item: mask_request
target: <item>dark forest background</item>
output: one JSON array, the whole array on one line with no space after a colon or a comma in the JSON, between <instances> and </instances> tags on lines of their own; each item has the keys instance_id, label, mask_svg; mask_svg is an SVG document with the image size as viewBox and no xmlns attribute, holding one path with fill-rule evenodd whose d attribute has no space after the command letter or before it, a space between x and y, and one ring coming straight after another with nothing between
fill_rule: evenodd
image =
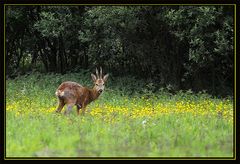
<instances>
[{"instance_id":1,"label":"dark forest background","mask_svg":"<svg viewBox=\"0 0 240 164\"><path fill-rule=\"evenodd\" d=\"M130 77L147 81L154 90L163 87L167 88L172 91L185 90L201 91L204 90L213 95L233 95L234 65L234 6L229 5L205 6L111 6L44 6L37 5L33 6L6 6L5 11L6 47L6 74L7 78L14 78L20 75L36 72L49 73L59 73L63 74L71 72L88 71L93 71L97 67L102 66L105 72L110 72L111 78L118 77Z\"/></svg>"}]
</instances>

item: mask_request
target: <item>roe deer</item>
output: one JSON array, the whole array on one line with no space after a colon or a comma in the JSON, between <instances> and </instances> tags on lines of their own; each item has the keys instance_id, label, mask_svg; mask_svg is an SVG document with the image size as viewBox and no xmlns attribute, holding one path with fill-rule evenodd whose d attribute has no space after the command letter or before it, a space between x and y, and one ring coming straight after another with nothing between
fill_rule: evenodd
<instances>
[{"instance_id":1,"label":"roe deer","mask_svg":"<svg viewBox=\"0 0 240 164\"><path fill-rule=\"evenodd\" d=\"M67 104L67 110L63 113L67 114L71 111L73 106L76 105L77 107L77 113L79 116L79 110L82 109L82 113L84 114L86 109L86 106L93 101L97 99L104 89L104 84L107 80L109 74L106 74L103 78L102 73L102 69L100 66L100 74L97 69L96 67L96 75L92 74L91 75L92 79L94 83L94 88L90 89L79 84L75 82L67 81L62 83L58 88L55 93L58 98L59 102L58 108L55 111L60 113L65 104Z\"/></svg>"}]
</instances>

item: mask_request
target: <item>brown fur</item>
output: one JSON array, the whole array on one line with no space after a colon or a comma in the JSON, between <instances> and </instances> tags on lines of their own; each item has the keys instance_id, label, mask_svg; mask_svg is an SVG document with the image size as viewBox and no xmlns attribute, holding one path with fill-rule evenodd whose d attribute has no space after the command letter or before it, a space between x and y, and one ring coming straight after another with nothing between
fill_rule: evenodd
<instances>
[{"instance_id":1,"label":"brown fur","mask_svg":"<svg viewBox=\"0 0 240 164\"><path fill-rule=\"evenodd\" d=\"M68 81L64 82L57 88L56 93L55 93L59 100L59 104L57 109L55 111L60 113L63 107L67 104L68 108L65 112L65 114L69 113L74 105L78 106L77 107L77 113L79 114L80 109L82 109L82 113L84 114L86 109L86 106L93 101L97 99L104 89L104 82L106 82L108 75L109 74L105 75L102 79L102 76L100 72L101 77L96 77L96 76L92 74L92 77L95 85L94 86L92 89L90 89L79 84L75 82Z\"/></svg>"}]
</instances>

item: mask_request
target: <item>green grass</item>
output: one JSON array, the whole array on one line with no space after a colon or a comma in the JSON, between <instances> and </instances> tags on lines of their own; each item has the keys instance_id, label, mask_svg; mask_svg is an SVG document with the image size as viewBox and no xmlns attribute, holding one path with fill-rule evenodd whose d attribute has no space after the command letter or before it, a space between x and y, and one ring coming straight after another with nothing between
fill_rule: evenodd
<instances>
[{"instance_id":1,"label":"green grass","mask_svg":"<svg viewBox=\"0 0 240 164\"><path fill-rule=\"evenodd\" d=\"M221 99L213 98L206 94L195 94L187 92L180 92L174 95L161 91L157 93L132 91L131 84L136 80L126 79L110 79L107 88L101 97L89 105L85 116L77 116L75 110L69 116L53 113L57 106L57 99L54 94L56 89L61 82L66 80L70 80L78 82L84 85L91 86L90 74L86 73L73 74L73 73L66 75L50 74L46 75L40 74L36 74L28 76L21 76L13 80L7 80L6 92L6 157L164 157L233 157L233 103L231 99ZM144 89L144 82L139 83ZM121 85L119 80L123 81ZM127 81L129 85L125 85Z\"/></svg>"}]
</instances>

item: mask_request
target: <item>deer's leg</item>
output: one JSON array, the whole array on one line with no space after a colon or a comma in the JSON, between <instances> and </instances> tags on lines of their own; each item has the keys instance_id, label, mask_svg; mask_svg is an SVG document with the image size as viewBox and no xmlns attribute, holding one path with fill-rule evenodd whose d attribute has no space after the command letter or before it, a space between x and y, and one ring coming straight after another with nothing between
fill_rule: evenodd
<instances>
[{"instance_id":1,"label":"deer's leg","mask_svg":"<svg viewBox=\"0 0 240 164\"><path fill-rule=\"evenodd\" d=\"M60 113L65 104L63 100L59 99L59 103L58 107L55 112Z\"/></svg>"},{"instance_id":2,"label":"deer's leg","mask_svg":"<svg viewBox=\"0 0 240 164\"><path fill-rule=\"evenodd\" d=\"M77 114L80 115L80 112L83 116L85 113L86 106L84 104L82 105L77 104ZM81 113L80 111L81 108Z\"/></svg>"},{"instance_id":3,"label":"deer's leg","mask_svg":"<svg viewBox=\"0 0 240 164\"><path fill-rule=\"evenodd\" d=\"M77 113L79 116L80 113L81 105L79 104L75 105L77 106Z\"/></svg>"},{"instance_id":4,"label":"deer's leg","mask_svg":"<svg viewBox=\"0 0 240 164\"><path fill-rule=\"evenodd\" d=\"M82 110L82 115L86 114L85 113L86 107L83 103Z\"/></svg>"},{"instance_id":5,"label":"deer's leg","mask_svg":"<svg viewBox=\"0 0 240 164\"><path fill-rule=\"evenodd\" d=\"M67 109L65 110L64 114L67 115L72 111L72 108L75 104L72 103L67 105Z\"/></svg>"},{"instance_id":6,"label":"deer's leg","mask_svg":"<svg viewBox=\"0 0 240 164\"><path fill-rule=\"evenodd\" d=\"M70 96L71 97L68 97L65 101L67 105L67 108L64 113L65 115L69 114L72 110L72 108L76 103L76 99L75 98Z\"/></svg>"}]
</instances>

